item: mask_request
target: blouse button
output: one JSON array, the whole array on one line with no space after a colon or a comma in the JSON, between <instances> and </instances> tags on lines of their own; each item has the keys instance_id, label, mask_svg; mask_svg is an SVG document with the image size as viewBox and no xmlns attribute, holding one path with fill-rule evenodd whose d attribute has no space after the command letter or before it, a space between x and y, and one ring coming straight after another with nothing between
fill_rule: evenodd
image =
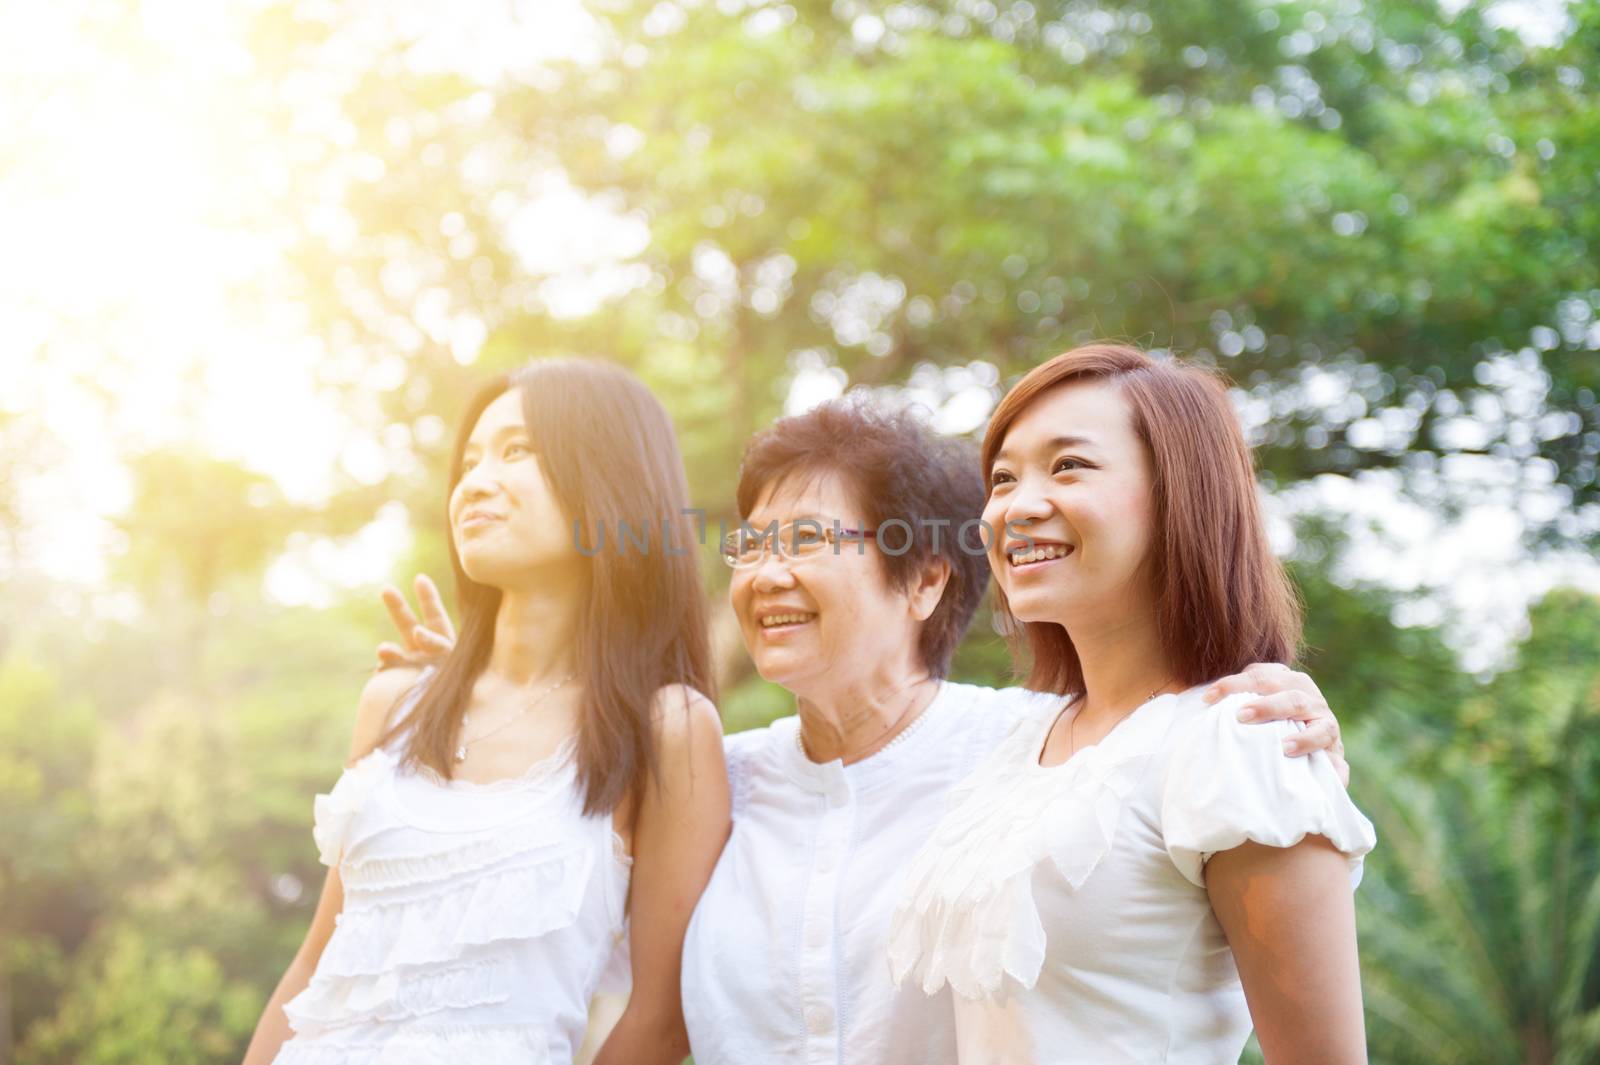
<instances>
[{"instance_id":1,"label":"blouse button","mask_svg":"<svg viewBox=\"0 0 1600 1065\"><path fill-rule=\"evenodd\" d=\"M810 1008L807 1012L808 1025L815 1031L824 1031L831 1025L832 1017L831 1011L825 1006L818 1005Z\"/></svg>"}]
</instances>

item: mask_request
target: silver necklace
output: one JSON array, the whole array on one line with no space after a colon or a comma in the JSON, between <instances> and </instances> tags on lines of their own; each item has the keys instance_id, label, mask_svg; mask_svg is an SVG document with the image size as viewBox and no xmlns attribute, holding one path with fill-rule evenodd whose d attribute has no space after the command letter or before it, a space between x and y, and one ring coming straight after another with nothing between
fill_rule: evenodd
<instances>
[{"instance_id":1,"label":"silver necklace","mask_svg":"<svg viewBox=\"0 0 1600 1065\"><path fill-rule=\"evenodd\" d=\"M569 672L549 686L537 697L509 716L500 724L469 740L464 737L469 720L469 715L463 714L460 729L462 737L454 755L456 763L464 762L469 752L469 747L488 737L498 733L539 705L572 678L573 674Z\"/></svg>"},{"instance_id":2,"label":"silver necklace","mask_svg":"<svg viewBox=\"0 0 1600 1065\"><path fill-rule=\"evenodd\" d=\"M1157 693L1171 684L1170 679L1150 690L1145 700L1131 710L1119 717L1117 723L1124 719L1138 709L1155 698ZM1075 728L1078 712L1074 712L1073 716L1069 719L1069 759L1076 753Z\"/></svg>"},{"instance_id":3,"label":"silver necklace","mask_svg":"<svg viewBox=\"0 0 1600 1065\"><path fill-rule=\"evenodd\" d=\"M874 757L887 751L900 744L920 728L930 715L928 711L932 704L931 700L927 707L901 731L881 747L866 757ZM802 727L797 723L795 739L797 749L809 762L811 758L805 746ZM917 704L914 698L901 718Z\"/></svg>"}]
</instances>

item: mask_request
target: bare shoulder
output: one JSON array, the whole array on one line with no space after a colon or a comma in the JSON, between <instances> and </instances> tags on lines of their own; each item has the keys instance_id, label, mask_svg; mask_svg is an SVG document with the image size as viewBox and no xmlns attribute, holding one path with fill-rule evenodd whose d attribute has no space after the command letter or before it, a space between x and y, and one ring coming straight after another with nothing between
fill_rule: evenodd
<instances>
[{"instance_id":1,"label":"bare shoulder","mask_svg":"<svg viewBox=\"0 0 1600 1065\"><path fill-rule=\"evenodd\" d=\"M374 748L387 730L395 709L420 678L423 670L413 667L398 667L379 670L366 683L359 697L350 755L352 762L364 756Z\"/></svg>"},{"instance_id":2,"label":"bare shoulder","mask_svg":"<svg viewBox=\"0 0 1600 1065\"><path fill-rule=\"evenodd\" d=\"M726 823L728 818L729 786L722 739L722 722L715 706L705 694L688 685L674 684L661 687L652 700L652 727L656 756L655 782L659 787L645 788L641 795L648 807L661 811L672 811L674 823Z\"/></svg>"},{"instance_id":3,"label":"bare shoulder","mask_svg":"<svg viewBox=\"0 0 1600 1065\"><path fill-rule=\"evenodd\" d=\"M710 762L720 765L723 761L722 723L715 705L705 694L688 685L674 684L661 687L652 700L652 722L655 743L664 763L685 763L704 766ZM663 772L671 771L664 765Z\"/></svg>"},{"instance_id":4,"label":"bare shoulder","mask_svg":"<svg viewBox=\"0 0 1600 1065\"><path fill-rule=\"evenodd\" d=\"M658 689L652 701L652 722L658 738L665 740L675 736L684 736L703 724L715 730L720 738L721 722L717 709L708 696L691 686L683 684L669 684Z\"/></svg>"}]
</instances>

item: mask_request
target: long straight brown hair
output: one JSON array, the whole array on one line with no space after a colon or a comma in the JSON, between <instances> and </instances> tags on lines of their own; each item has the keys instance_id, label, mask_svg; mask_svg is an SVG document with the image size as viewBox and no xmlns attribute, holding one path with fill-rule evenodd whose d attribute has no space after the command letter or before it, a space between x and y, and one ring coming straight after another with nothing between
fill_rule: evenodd
<instances>
[{"instance_id":1,"label":"long straight brown hair","mask_svg":"<svg viewBox=\"0 0 1600 1065\"><path fill-rule=\"evenodd\" d=\"M587 814L609 813L634 784L656 769L651 717L654 698L663 685L684 684L716 699L707 628L706 594L701 582L684 467L669 417L655 396L637 379L617 365L585 360L547 359L488 380L463 412L451 459L446 504L462 474L462 454L480 415L492 401L515 387L520 394L525 425L545 479L571 522L589 576L576 624L577 678L583 689L576 748L578 777ZM461 630L454 649L440 662L406 721L395 723L385 741L406 731L404 763L427 766L449 779L461 725L475 683L489 661L502 592L465 574L452 537L448 535ZM622 543L621 523L632 535Z\"/></svg>"},{"instance_id":2,"label":"long straight brown hair","mask_svg":"<svg viewBox=\"0 0 1600 1065\"><path fill-rule=\"evenodd\" d=\"M1279 560L1271 551L1257 494L1252 458L1220 377L1200 367L1176 361L1159 361L1132 346L1103 342L1082 346L1057 356L1030 371L1003 397L986 431L981 451L985 479L1011 425L1039 396L1061 385L1090 382L1113 382L1129 404L1134 428L1152 461L1153 529L1146 565L1157 599L1157 621L1164 651L1185 687L1235 673L1254 662L1293 662L1302 630L1299 599ZM1032 659L1028 688L1077 695L1085 690L1081 662L1065 627L1055 623L1018 623L997 584L997 615L1018 653L1023 635Z\"/></svg>"}]
</instances>

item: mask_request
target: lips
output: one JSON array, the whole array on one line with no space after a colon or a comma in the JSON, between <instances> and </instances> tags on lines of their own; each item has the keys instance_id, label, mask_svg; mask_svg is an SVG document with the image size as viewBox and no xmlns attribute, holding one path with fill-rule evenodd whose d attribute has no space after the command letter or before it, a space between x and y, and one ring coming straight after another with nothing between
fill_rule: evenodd
<instances>
[{"instance_id":1,"label":"lips","mask_svg":"<svg viewBox=\"0 0 1600 1065\"><path fill-rule=\"evenodd\" d=\"M501 515L481 510L472 510L464 514L459 522L460 529L464 531L481 527L503 520Z\"/></svg>"}]
</instances>

